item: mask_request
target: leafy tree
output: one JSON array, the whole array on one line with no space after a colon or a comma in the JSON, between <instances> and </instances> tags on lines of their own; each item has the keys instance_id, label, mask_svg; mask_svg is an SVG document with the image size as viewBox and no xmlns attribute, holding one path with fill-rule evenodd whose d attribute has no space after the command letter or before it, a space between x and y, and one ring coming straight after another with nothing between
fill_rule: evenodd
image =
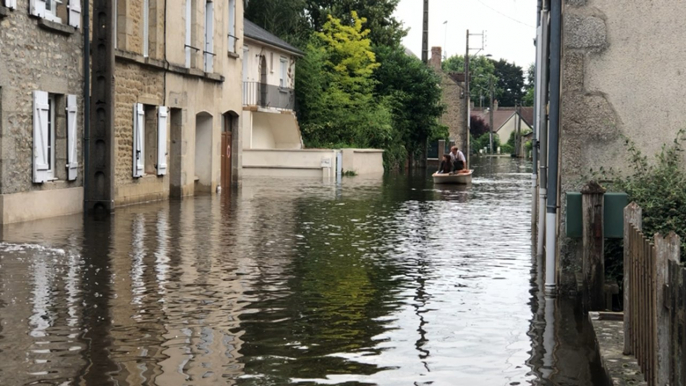
<instances>
[{"instance_id":1,"label":"leafy tree","mask_svg":"<svg viewBox=\"0 0 686 386\"><path fill-rule=\"evenodd\" d=\"M489 106L490 80L494 80L495 67L490 59L483 56L470 57L470 67L471 81L470 86L471 96L471 100L476 106L480 106L480 96L484 96L484 106ZM442 64L442 69L446 72L464 72L464 55L454 55L445 60ZM497 100L497 89L495 93Z\"/></svg>"},{"instance_id":2,"label":"leafy tree","mask_svg":"<svg viewBox=\"0 0 686 386\"><path fill-rule=\"evenodd\" d=\"M305 14L306 0L250 0L245 11L245 18L255 23L270 32L293 44L303 47L307 44L311 31L311 26L307 15Z\"/></svg>"},{"instance_id":3,"label":"leafy tree","mask_svg":"<svg viewBox=\"0 0 686 386\"><path fill-rule=\"evenodd\" d=\"M522 101L522 106L533 106L535 97L535 65L531 64L527 70L526 80L525 87L525 94Z\"/></svg>"},{"instance_id":4,"label":"leafy tree","mask_svg":"<svg viewBox=\"0 0 686 386\"><path fill-rule=\"evenodd\" d=\"M498 60L500 61L493 61L495 68L495 74L497 81L498 94L497 98L501 106L515 106L516 102L521 103L524 96L524 76L522 68L513 63L510 63L503 59Z\"/></svg>"},{"instance_id":5,"label":"leafy tree","mask_svg":"<svg viewBox=\"0 0 686 386\"><path fill-rule=\"evenodd\" d=\"M471 115L470 120L470 134L476 137L479 137L484 134L490 132L490 127L488 123L480 116L476 115Z\"/></svg>"},{"instance_id":6,"label":"leafy tree","mask_svg":"<svg viewBox=\"0 0 686 386\"><path fill-rule=\"evenodd\" d=\"M343 24L351 24L355 21L350 17L353 11L357 12L360 17L367 20L366 26L371 31L369 37L374 45L380 45L395 46L399 45L401 40L407 33L401 22L394 18L393 14L400 0L306 0L306 12L310 19L310 23L316 31L320 31L328 20L328 15L343 20Z\"/></svg>"},{"instance_id":7,"label":"leafy tree","mask_svg":"<svg viewBox=\"0 0 686 386\"><path fill-rule=\"evenodd\" d=\"M340 20L329 16L329 20L323 27L323 32L315 32L306 50L306 54L301 62L302 66L296 73L296 97L300 103L300 122L303 129L305 143L309 146L338 147L358 146L363 147L385 147L390 139L392 127L389 101L382 99L378 101L373 97L374 85L373 72L379 65L371 48L371 42L367 37L369 31L362 28L365 21L354 12L351 15L354 22L352 26L342 24Z\"/></svg>"},{"instance_id":8,"label":"leafy tree","mask_svg":"<svg viewBox=\"0 0 686 386\"><path fill-rule=\"evenodd\" d=\"M384 46L375 48L381 66L375 72L374 77L376 81L376 94L388 98L391 102L391 110L393 114L394 140L385 154L387 166L395 166L404 160L404 156L408 155L413 159L417 157L424 157L427 141L448 137L448 133L446 128L438 123L438 119L444 111L444 107L441 103L441 89L437 86L441 80L434 71L415 57L408 56L400 46L390 47Z\"/></svg>"},{"instance_id":9,"label":"leafy tree","mask_svg":"<svg viewBox=\"0 0 686 386\"><path fill-rule=\"evenodd\" d=\"M535 90L533 86L526 91L526 93L523 98L522 103L523 106L533 106L534 104L535 94Z\"/></svg>"}]
</instances>

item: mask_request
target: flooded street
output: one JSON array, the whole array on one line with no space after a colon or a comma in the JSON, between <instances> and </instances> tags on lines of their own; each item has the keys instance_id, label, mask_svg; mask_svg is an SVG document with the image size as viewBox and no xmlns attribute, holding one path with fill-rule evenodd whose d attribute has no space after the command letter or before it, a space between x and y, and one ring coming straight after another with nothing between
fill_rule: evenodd
<instances>
[{"instance_id":1,"label":"flooded street","mask_svg":"<svg viewBox=\"0 0 686 386\"><path fill-rule=\"evenodd\" d=\"M434 187L429 176L387 176L382 179L344 178L342 184L312 180L277 179L249 180L231 194L119 208L109 220L84 222L80 215L4 227L0 252L0 385L290 385L594 385L596 370L587 323L570 301L545 301L540 294L536 261L531 252L531 164L502 158L477 162L473 187Z\"/></svg>"}]
</instances>

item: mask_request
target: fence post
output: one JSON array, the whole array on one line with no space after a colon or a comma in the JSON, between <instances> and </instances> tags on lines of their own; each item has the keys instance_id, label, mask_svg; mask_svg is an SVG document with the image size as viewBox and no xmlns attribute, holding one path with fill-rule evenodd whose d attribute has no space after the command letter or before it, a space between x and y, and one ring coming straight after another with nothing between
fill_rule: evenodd
<instances>
[{"instance_id":1,"label":"fence post","mask_svg":"<svg viewBox=\"0 0 686 386\"><path fill-rule=\"evenodd\" d=\"M640 231L642 228L642 208L633 202L624 208L624 225L623 229L624 235L624 246L623 251L624 255L623 264L623 315L624 321L623 325L624 329L624 354L629 355L633 354L632 344L631 340L632 328L630 288L633 284L630 279L632 275L631 243L630 241L631 223Z\"/></svg>"},{"instance_id":2,"label":"fence post","mask_svg":"<svg viewBox=\"0 0 686 386\"><path fill-rule=\"evenodd\" d=\"M670 380L670 355L672 340L670 337L670 314L666 307L666 291L671 290L669 286L669 262L673 261L678 264L680 260L680 248L681 242L679 236L671 232L664 238L659 234L655 235L654 240L656 251L656 255L657 281L656 320L655 324L656 328L657 355L656 360L657 364L656 379L657 386L665 386L669 384Z\"/></svg>"},{"instance_id":3,"label":"fence post","mask_svg":"<svg viewBox=\"0 0 686 386\"><path fill-rule=\"evenodd\" d=\"M604 284L604 244L603 221L603 197L606 190L595 181L591 181L581 189L582 196L583 256L582 268L584 277L583 296L584 312L593 311L605 310Z\"/></svg>"}]
</instances>

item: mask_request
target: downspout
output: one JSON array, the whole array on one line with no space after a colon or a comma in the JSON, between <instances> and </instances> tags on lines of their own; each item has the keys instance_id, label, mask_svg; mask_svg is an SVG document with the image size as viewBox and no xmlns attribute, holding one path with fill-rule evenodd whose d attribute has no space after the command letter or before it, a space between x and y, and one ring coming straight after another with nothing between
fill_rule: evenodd
<instances>
[{"instance_id":1,"label":"downspout","mask_svg":"<svg viewBox=\"0 0 686 386\"><path fill-rule=\"evenodd\" d=\"M538 74L540 66L541 46L541 12L542 0L538 0L537 11L537 30L535 43L536 49L534 88L534 119L533 124L534 126L532 144L532 197L531 225L535 235L537 231L535 230L536 222L537 200L536 194L537 184L537 180L538 150L536 145L538 136L537 132L539 125L538 123L537 112L539 110L538 101L536 97L537 94Z\"/></svg>"},{"instance_id":2,"label":"downspout","mask_svg":"<svg viewBox=\"0 0 686 386\"><path fill-rule=\"evenodd\" d=\"M557 203L558 161L559 131L560 115L561 43L561 0L551 0L551 35L550 68L550 121L549 134L548 175L547 188L548 194L546 220L546 294L553 296L556 292L556 253L557 249L555 228L557 223Z\"/></svg>"},{"instance_id":3,"label":"downspout","mask_svg":"<svg viewBox=\"0 0 686 386\"><path fill-rule=\"evenodd\" d=\"M84 196L83 207L84 216L87 216L88 208L86 197L87 187L89 172L90 126L90 18L89 14L90 6L90 1L83 1L82 19L83 18L82 24L83 42L83 98L84 104L83 141L82 145L83 151L83 175L82 180Z\"/></svg>"},{"instance_id":4,"label":"downspout","mask_svg":"<svg viewBox=\"0 0 686 386\"><path fill-rule=\"evenodd\" d=\"M548 116L547 112L548 106L549 33L549 9L545 4L541 14L541 37L540 68L537 74L537 100L539 107L537 111L538 131L539 160L538 171L539 179L538 206L537 256L542 256L544 252L545 228L545 219L546 213L545 209L547 192L547 158L548 138L547 134L548 128Z\"/></svg>"}]
</instances>

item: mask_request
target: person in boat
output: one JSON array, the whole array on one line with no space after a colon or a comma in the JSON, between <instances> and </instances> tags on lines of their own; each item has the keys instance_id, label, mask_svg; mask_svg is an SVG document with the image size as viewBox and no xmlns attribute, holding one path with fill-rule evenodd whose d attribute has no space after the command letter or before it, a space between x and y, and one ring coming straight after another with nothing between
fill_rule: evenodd
<instances>
[{"instance_id":1,"label":"person in boat","mask_svg":"<svg viewBox=\"0 0 686 386\"><path fill-rule=\"evenodd\" d=\"M448 174L452 173L453 169L453 163L450 155L448 154L443 154L443 159L440 164L439 169L437 172L439 174Z\"/></svg>"},{"instance_id":2,"label":"person in boat","mask_svg":"<svg viewBox=\"0 0 686 386\"><path fill-rule=\"evenodd\" d=\"M466 159L464 155L457 146L452 146L449 154L451 158L453 165L453 171L456 173L467 173L469 169L466 169Z\"/></svg>"}]
</instances>

